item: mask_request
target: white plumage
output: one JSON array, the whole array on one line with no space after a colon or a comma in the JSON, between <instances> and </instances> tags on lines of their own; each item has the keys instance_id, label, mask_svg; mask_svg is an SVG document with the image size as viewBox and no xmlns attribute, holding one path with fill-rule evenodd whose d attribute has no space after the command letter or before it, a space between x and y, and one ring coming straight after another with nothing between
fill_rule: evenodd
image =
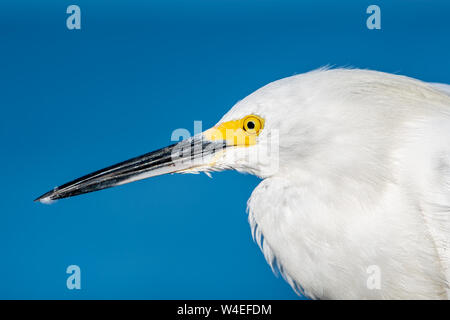
<instances>
[{"instance_id":1,"label":"white plumage","mask_svg":"<svg viewBox=\"0 0 450 320\"><path fill-rule=\"evenodd\" d=\"M259 175L264 179L253 192L248 202L249 220L255 237L271 267L277 264L283 275L293 288L313 298L342 299L444 299L449 297L450 229L450 100L446 85L432 85L407 77L366 70L323 69L277 81L260 89L235 105L221 121L229 121L253 112L266 119L266 126L259 137L258 144L249 148L248 152L255 152L268 142L273 129L279 132L279 169L273 172L265 172L262 162L248 162L235 156L232 163L223 162L219 165ZM367 284L372 265L380 270L380 288L369 288Z\"/></svg>"}]
</instances>

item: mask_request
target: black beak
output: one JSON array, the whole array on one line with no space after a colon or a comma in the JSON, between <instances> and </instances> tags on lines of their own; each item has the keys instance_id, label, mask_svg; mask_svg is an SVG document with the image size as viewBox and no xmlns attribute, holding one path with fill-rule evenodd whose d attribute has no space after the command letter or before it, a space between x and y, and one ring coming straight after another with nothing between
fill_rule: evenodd
<instances>
[{"instance_id":1,"label":"black beak","mask_svg":"<svg viewBox=\"0 0 450 320\"><path fill-rule=\"evenodd\" d=\"M34 200L36 201L47 202L54 200L75 196L104 189L163 174L182 172L186 170L192 170L206 165L207 166L216 152L222 150L226 147L226 143L221 141L213 141L206 140L201 134L172 145L131 159L94 172L57 187Z\"/></svg>"}]
</instances>

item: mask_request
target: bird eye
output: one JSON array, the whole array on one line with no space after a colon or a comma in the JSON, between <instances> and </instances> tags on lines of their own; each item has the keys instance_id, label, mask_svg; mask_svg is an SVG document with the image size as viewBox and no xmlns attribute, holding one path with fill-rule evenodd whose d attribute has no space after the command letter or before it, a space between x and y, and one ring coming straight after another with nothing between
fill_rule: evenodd
<instances>
[{"instance_id":1,"label":"bird eye","mask_svg":"<svg viewBox=\"0 0 450 320\"><path fill-rule=\"evenodd\" d=\"M254 134L258 134L261 129L262 129L263 125L263 124L260 118L256 116L249 116L245 118L243 122L243 128L247 133Z\"/></svg>"}]
</instances>

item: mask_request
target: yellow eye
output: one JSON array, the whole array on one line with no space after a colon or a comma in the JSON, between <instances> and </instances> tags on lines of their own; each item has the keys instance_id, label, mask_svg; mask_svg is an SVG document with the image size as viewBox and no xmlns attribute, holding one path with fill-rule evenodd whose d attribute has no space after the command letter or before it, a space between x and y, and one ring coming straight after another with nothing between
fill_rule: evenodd
<instances>
[{"instance_id":1,"label":"yellow eye","mask_svg":"<svg viewBox=\"0 0 450 320\"><path fill-rule=\"evenodd\" d=\"M255 145L257 142L257 137L264 127L265 121L264 119L256 115L249 115L240 119L223 122L210 129L205 131L203 134L206 139L213 141L226 141L228 145L238 146L243 147Z\"/></svg>"},{"instance_id":2,"label":"yellow eye","mask_svg":"<svg viewBox=\"0 0 450 320\"><path fill-rule=\"evenodd\" d=\"M250 115L243 119L243 128L247 133L252 134L259 134L260 131L263 127L263 120L259 117L254 115Z\"/></svg>"}]
</instances>

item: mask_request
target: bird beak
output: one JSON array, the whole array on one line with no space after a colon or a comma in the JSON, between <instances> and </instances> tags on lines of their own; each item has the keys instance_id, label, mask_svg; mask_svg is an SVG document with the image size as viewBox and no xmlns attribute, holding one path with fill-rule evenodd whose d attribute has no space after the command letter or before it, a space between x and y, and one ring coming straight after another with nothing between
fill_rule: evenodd
<instances>
[{"instance_id":1,"label":"bird beak","mask_svg":"<svg viewBox=\"0 0 450 320\"><path fill-rule=\"evenodd\" d=\"M227 143L223 140L210 140L205 138L203 133L164 148L151 152L94 172L55 188L34 200L46 203L59 199L70 197L100 190L163 174L201 171L211 167L214 162L214 157L218 155L220 150L224 149Z\"/></svg>"}]
</instances>

